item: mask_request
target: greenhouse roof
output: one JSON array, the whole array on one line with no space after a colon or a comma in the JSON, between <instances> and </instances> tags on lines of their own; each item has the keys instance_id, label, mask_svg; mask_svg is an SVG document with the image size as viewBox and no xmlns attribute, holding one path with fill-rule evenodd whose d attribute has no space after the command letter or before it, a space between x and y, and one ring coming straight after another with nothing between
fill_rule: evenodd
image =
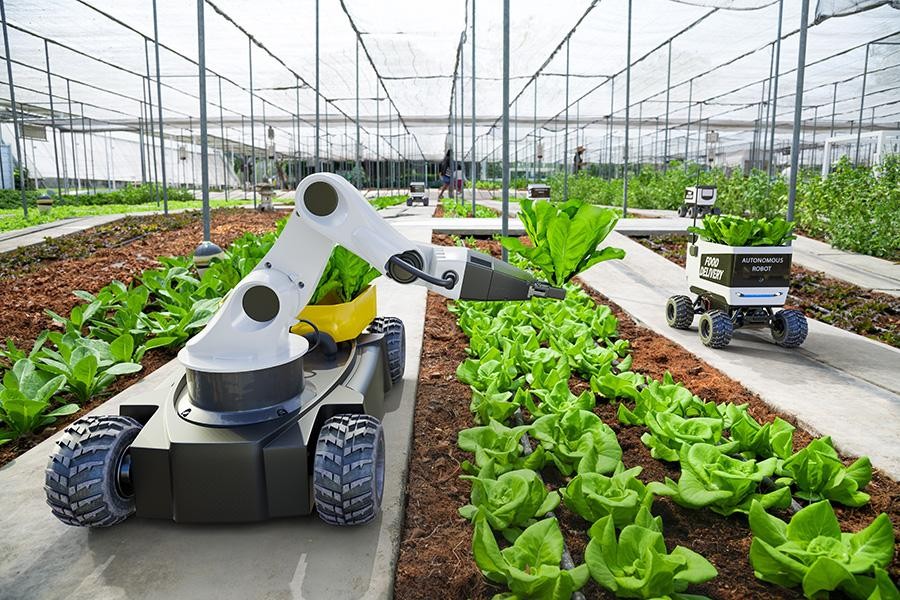
<instances>
[{"instance_id":1,"label":"greenhouse roof","mask_svg":"<svg viewBox=\"0 0 900 600\"><path fill-rule=\"evenodd\" d=\"M471 147L473 40L474 46L477 158L494 153L501 143L497 126L502 110L502 2L455 2L322 0L319 5L321 156L352 159L358 121L364 158L387 155L434 159L444 154L452 122L465 123L464 148ZM777 139L787 143L794 110L801 2L770 0L641 0L633 3L630 121L633 142L648 147L662 128L675 146L704 130L718 130L724 142L746 143L765 111L775 107ZM145 0L7 0L5 6L17 102L31 125L50 124L48 81L53 87L54 121L58 129L131 132L151 116L143 101L149 92L155 120L157 107L153 4ZM573 0L552 5L544 0L516 0L511 3L511 131L521 160L534 153L535 126L549 156L560 156L568 100L569 147L583 143L591 154L619 145L624 130L627 0ZM251 144L261 147L271 126L277 147L307 156L313 152L316 102L316 0L207 0L205 38L211 144ZM802 114L804 127L816 126L821 136L849 131L858 121L865 78L864 127L900 129L900 1L822 0L811 10ZM167 137L193 139L199 118L197 8L195 2L157 0L163 120ZM769 77L778 53L776 101L761 108L770 92ZM10 122L8 79L4 70L0 99ZM783 8L781 49L777 46L779 10ZM452 121L450 112L462 113L462 121Z\"/></svg>"}]
</instances>

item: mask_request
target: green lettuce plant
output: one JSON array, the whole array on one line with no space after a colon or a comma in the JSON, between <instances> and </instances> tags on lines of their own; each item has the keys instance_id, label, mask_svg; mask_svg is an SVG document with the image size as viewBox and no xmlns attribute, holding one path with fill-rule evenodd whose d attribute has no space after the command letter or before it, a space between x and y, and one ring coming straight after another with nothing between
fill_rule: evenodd
<instances>
[{"instance_id":1,"label":"green lettuce plant","mask_svg":"<svg viewBox=\"0 0 900 600\"><path fill-rule=\"evenodd\" d=\"M852 507L861 506L869 502L870 496L862 491L872 478L872 466L868 457L862 457L848 467L843 464L833 446L830 437L823 437L812 441L804 448L785 460L778 470L778 474L783 477L778 482L783 484L792 483L795 489L795 495L803 500L814 501L827 499Z\"/></svg>"},{"instance_id":2,"label":"green lettuce plant","mask_svg":"<svg viewBox=\"0 0 900 600\"><path fill-rule=\"evenodd\" d=\"M730 426L730 438L736 445L735 449L747 458L769 458L774 456L783 459L789 458L792 450L794 426L778 417L771 423L761 424L745 411L741 411Z\"/></svg>"},{"instance_id":3,"label":"green lettuce plant","mask_svg":"<svg viewBox=\"0 0 900 600\"><path fill-rule=\"evenodd\" d=\"M690 446L684 445L680 452L681 475L677 483L666 477L665 485L655 482L649 485L650 490L659 495L671 495L677 504L694 509L708 507L715 512L726 516L736 512L747 513L753 500L757 500L766 508L787 508L791 501L790 488L780 487L766 494L758 493L758 486L763 479L772 475L775 469L777 459L773 458L758 462L752 460L742 461L723 454L719 448L709 444L698 443Z\"/></svg>"},{"instance_id":4,"label":"green lettuce plant","mask_svg":"<svg viewBox=\"0 0 900 600\"><path fill-rule=\"evenodd\" d=\"M456 375L460 381L480 390L486 390L492 386L499 391L509 391L518 388L521 383L516 365L510 357L506 356L497 348L493 348L477 359L467 359L457 367Z\"/></svg>"},{"instance_id":5,"label":"green lettuce plant","mask_svg":"<svg viewBox=\"0 0 900 600\"><path fill-rule=\"evenodd\" d=\"M749 522L753 535L750 552L750 560L757 578L785 587L801 586L806 598L827 598L830 591L840 591L855 599L898 598L900 594L890 581L884 569L892 562L894 554L894 534L890 519L883 513L864 529L856 533L843 533L829 501L820 501L801 509L787 523L767 513L762 503L753 502L749 515Z\"/></svg>"},{"instance_id":6,"label":"green lettuce plant","mask_svg":"<svg viewBox=\"0 0 900 600\"><path fill-rule=\"evenodd\" d=\"M501 243L505 248L522 256L549 281L555 285L561 285L577 274L602 261L624 258L624 250L608 247L597 251L600 244L613 229L618 219L617 212L574 200L559 204L546 201L533 201L525 199L520 204L519 216L533 247L526 246L516 238L502 238Z\"/></svg>"},{"instance_id":7,"label":"green lettuce plant","mask_svg":"<svg viewBox=\"0 0 900 600\"><path fill-rule=\"evenodd\" d=\"M511 592L494 595L494 600L569 600L573 592L583 588L589 577L588 567L582 564L569 571L560 568L564 546L563 537L555 518L546 518L526 528L510 547L500 549L484 514L480 512L476 515L473 539L473 554L477 565L488 580L507 586Z\"/></svg>"},{"instance_id":8,"label":"green lettuce plant","mask_svg":"<svg viewBox=\"0 0 900 600\"><path fill-rule=\"evenodd\" d=\"M730 246L780 246L795 238L792 234L794 222L788 222L781 218L762 218L752 219L727 215L708 215L703 218L702 227L689 226L688 231L707 241Z\"/></svg>"},{"instance_id":9,"label":"green lettuce plant","mask_svg":"<svg viewBox=\"0 0 900 600\"><path fill-rule=\"evenodd\" d=\"M510 428L492 419L488 425L461 430L458 434L458 447L475 455L475 468L467 461L462 464L463 471L473 473L492 463L495 473L500 474L520 468L538 470L544 466L545 457L543 449L539 447L532 453L524 456L521 439L531 428L530 424Z\"/></svg>"},{"instance_id":10,"label":"green lettuce plant","mask_svg":"<svg viewBox=\"0 0 900 600\"><path fill-rule=\"evenodd\" d=\"M666 461L675 462L679 460L679 453L683 447L699 443L718 445L722 438L722 430L723 424L721 418L696 417L684 418L672 412L656 412L647 414L645 418L645 423L649 430L641 436L641 441L651 449L651 455L655 458ZM727 453L731 452L736 445L732 442L719 446L720 452Z\"/></svg>"},{"instance_id":11,"label":"green lettuce plant","mask_svg":"<svg viewBox=\"0 0 900 600\"><path fill-rule=\"evenodd\" d=\"M549 414L538 419L532 424L531 435L546 452L548 457L563 475L571 475L579 465L579 462L589 454L595 471L605 473L612 472L620 462L622 455L622 450L612 429L595 414L585 410L574 410L566 413Z\"/></svg>"},{"instance_id":12,"label":"green lettuce plant","mask_svg":"<svg viewBox=\"0 0 900 600\"><path fill-rule=\"evenodd\" d=\"M716 569L702 555L678 545L669 554L662 534L661 519L651 517L648 507L641 507L633 524L625 525L617 539L613 516L602 517L589 529L590 540L585 551L585 561L589 568L591 577L602 587L612 592L619 598L629 598L685 600L690 599L696 600L702 597L683 593L691 584L699 584L714 578L717 574Z\"/></svg>"},{"instance_id":13,"label":"green lettuce plant","mask_svg":"<svg viewBox=\"0 0 900 600\"><path fill-rule=\"evenodd\" d=\"M137 372L142 368L140 364L129 362L118 362L111 351L111 344L100 340L85 338L74 332L63 334L56 332L49 334L49 338L56 347L56 351L45 346L38 354L38 365L40 369L65 378L66 389L82 404L103 391L115 380L116 376Z\"/></svg>"},{"instance_id":14,"label":"green lettuce plant","mask_svg":"<svg viewBox=\"0 0 900 600\"><path fill-rule=\"evenodd\" d=\"M643 471L640 466L625 470L624 465L620 462L611 476L589 472L576 475L560 493L566 506L587 521L592 523L604 517L610 516L618 529L634 522L638 512L643 507L649 508L653 501L653 495L637 477Z\"/></svg>"},{"instance_id":15,"label":"green lettuce plant","mask_svg":"<svg viewBox=\"0 0 900 600\"><path fill-rule=\"evenodd\" d=\"M627 425L646 425L647 415L663 412L669 412L685 418L698 417L720 417L719 411L714 403L706 403L681 384L674 381L670 373L666 372L662 381L654 380L648 380L646 386L640 390L633 410L628 408L625 404L619 403L618 418L621 423Z\"/></svg>"},{"instance_id":16,"label":"green lettuce plant","mask_svg":"<svg viewBox=\"0 0 900 600\"><path fill-rule=\"evenodd\" d=\"M591 411L597 402L594 396L590 391L585 391L576 397L569 389L568 380L559 380L551 389L541 388L533 388L524 394L525 398L525 405L533 418L537 418L548 415L580 410ZM540 404L535 404L534 399L536 395L540 400Z\"/></svg>"},{"instance_id":17,"label":"green lettuce plant","mask_svg":"<svg viewBox=\"0 0 900 600\"><path fill-rule=\"evenodd\" d=\"M52 400L65 383L66 379L62 376L53 377L37 369L35 364L30 358L21 358L4 374L0 391L0 444L34 432L54 422L56 418L74 413L79 409L77 404L71 403L53 408Z\"/></svg>"},{"instance_id":18,"label":"green lettuce plant","mask_svg":"<svg viewBox=\"0 0 900 600\"><path fill-rule=\"evenodd\" d=\"M381 274L365 261L342 246L336 246L331 254L315 291L310 300L311 305L321 303L331 295L339 302L349 302Z\"/></svg>"},{"instance_id":19,"label":"green lettuce plant","mask_svg":"<svg viewBox=\"0 0 900 600\"><path fill-rule=\"evenodd\" d=\"M498 382L492 381L484 391L471 387L472 399L470 403L470 410L473 414L475 422L482 425L488 424L492 420L503 422L509 419L522 402L525 392L521 389L517 390L513 401L509 401L513 394L509 391L500 391Z\"/></svg>"},{"instance_id":20,"label":"green lettuce plant","mask_svg":"<svg viewBox=\"0 0 900 600\"><path fill-rule=\"evenodd\" d=\"M538 474L534 470L524 469L510 471L497 476L494 471L493 464L489 463L477 476L461 476L472 483L471 503L459 508L459 514L470 521L474 521L478 513L482 513L493 530L503 532L508 538L513 539L520 533L520 528L528 526L537 518L542 517L553 510L559 505L560 497L556 491L548 492Z\"/></svg>"},{"instance_id":21,"label":"green lettuce plant","mask_svg":"<svg viewBox=\"0 0 900 600\"><path fill-rule=\"evenodd\" d=\"M638 389L646 383L646 378L641 374L626 370L613 374L611 368L591 376L590 385L592 391L609 400L624 399L637 400L640 393Z\"/></svg>"}]
</instances>

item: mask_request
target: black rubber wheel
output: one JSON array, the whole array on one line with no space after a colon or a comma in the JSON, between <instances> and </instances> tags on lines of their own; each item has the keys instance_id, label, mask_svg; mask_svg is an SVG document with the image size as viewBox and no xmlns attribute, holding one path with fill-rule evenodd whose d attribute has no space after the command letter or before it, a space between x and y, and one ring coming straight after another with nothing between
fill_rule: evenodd
<instances>
[{"instance_id":1,"label":"black rubber wheel","mask_svg":"<svg viewBox=\"0 0 900 600\"><path fill-rule=\"evenodd\" d=\"M799 347L806 339L808 332L808 324L806 319L801 311L794 309L780 310L772 317L770 326L772 336L776 343L784 347L791 348Z\"/></svg>"},{"instance_id":2,"label":"black rubber wheel","mask_svg":"<svg viewBox=\"0 0 900 600\"><path fill-rule=\"evenodd\" d=\"M423 201L423 205L427 207L428 205L429 207L429 201L430 200L426 199Z\"/></svg>"},{"instance_id":3,"label":"black rubber wheel","mask_svg":"<svg viewBox=\"0 0 900 600\"><path fill-rule=\"evenodd\" d=\"M721 215L722 213L721 209L717 207L713 207L710 211L711 214L716 215Z\"/></svg>"},{"instance_id":4,"label":"black rubber wheel","mask_svg":"<svg viewBox=\"0 0 900 600\"><path fill-rule=\"evenodd\" d=\"M360 525L374 519L380 511L383 494L384 478L384 441L383 428L379 420L369 415L344 414L334 416L325 421L317 439L313 475L315 507L320 518L328 524L344 526Z\"/></svg>"},{"instance_id":5,"label":"black rubber wheel","mask_svg":"<svg viewBox=\"0 0 900 600\"><path fill-rule=\"evenodd\" d=\"M689 297L682 295L677 295L669 298L666 304L666 319L669 326L678 329L689 329L694 319L694 312L693 303Z\"/></svg>"},{"instance_id":6,"label":"black rubber wheel","mask_svg":"<svg viewBox=\"0 0 900 600\"><path fill-rule=\"evenodd\" d=\"M405 367L405 328L401 319L394 317L376 317L369 326L369 331L373 333L385 333L388 354L387 359L391 381L396 382L403 378Z\"/></svg>"},{"instance_id":7,"label":"black rubber wheel","mask_svg":"<svg viewBox=\"0 0 900 600\"><path fill-rule=\"evenodd\" d=\"M730 343L733 333L733 323L729 315L725 312L721 310L712 310L701 314L699 321L699 336L702 343L709 347L718 349L726 347Z\"/></svg>"},{"instance_id":8,"label":"black rubber wheel","mask_svg":"<svg viewBox=\"0 0 900 600\"><path fill-rule=\"evenodd\" d=\"M678 213L677 213L679 217L685 217L687 214L687 208L685 205L681 205L678 209Z\"/></svg>"},{"instance_id":9,"label":"black rubber wheel","mask_svg":"<svg viewBox=\"0 0 900 600\"><path fill-rule=\"evenodd\" d=\"M127 450L141 429L141 424L132 418L115 415L83 417L66 428L63 436L57 443L57 449L51 456L45 474L45 494L53 514L63 523L74 526L105 527L115 525L132 515L135 511L134 496L126 477L119 476L128 471Z\"/></svg>"},{"instance_id":10,"label":"black rubber wheel","mask_svg":"<svg viewBox=\"0 0 900 600\"><path fill-rule=\"evenodd\" d=\"M406 205L409 207L410 207L414 204L413 203L411 199L409 199L406 201Z\"/></svg>"}]
</instances>

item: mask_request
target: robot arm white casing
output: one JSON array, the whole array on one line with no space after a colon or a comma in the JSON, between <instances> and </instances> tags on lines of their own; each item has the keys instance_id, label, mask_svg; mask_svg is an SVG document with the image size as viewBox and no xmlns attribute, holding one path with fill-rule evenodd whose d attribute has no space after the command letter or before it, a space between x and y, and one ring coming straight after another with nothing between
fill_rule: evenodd
<instances>
[{"instance_id":1,"label":"robot arm white casing","mask_svg":"<svg viewBox=\"0 0 900 600\"><path fill-rule=\"evenodd\" d=\"M280 237L258 266L231 291L218 312L201 333L191 339L178 354L182 364L190 369L212 373L252 371L283 365L305 354L309 345L303 337L290 334L289 329L297 320L297 315L309 302L334 247L341 245L367 261L378 270L404 283L417 283L449 298L504 299L526 299L535 294L561 298L560 291L536 281L526 273L489 257L460 248L440 247L412 242L384 221L355 188L343 178L328 172L306 177L297 188L294 208ZM398 267L397 259L391 266L391 258L401 256L432 278L437 283L430 283Z\"/></svg>"}]
</instances>

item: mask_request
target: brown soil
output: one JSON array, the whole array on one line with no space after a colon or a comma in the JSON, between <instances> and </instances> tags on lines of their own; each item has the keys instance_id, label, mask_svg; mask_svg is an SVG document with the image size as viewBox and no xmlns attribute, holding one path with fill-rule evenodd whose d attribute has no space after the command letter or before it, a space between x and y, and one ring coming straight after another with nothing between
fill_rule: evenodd
<instances>
[{"instance_id":1,"label":"brown soil","mask_svg":"<svg viewBox=\"0 0 900 600\"><path fill-rule=\"evenodd\" d=\"M840 328L900 348L900 298L866 289L829 276L822 272L791 265L791 286L787 305L802 310L807 316ZM652 236L632 239L682 267L685 263L686 236Z\"/></svg>"},{"instance_id":2,"label":"brown soil","mask_svg":"<svg viewBox=\"0 0 900 600\"><path fill-rule=\"evenodd\" d=\"M394 592L397 599L484 599L500 591L481 576L471 553L472 528L455 510L468 502L470 486L458 478L460 461L472 458L456 447L456 432L474 425L469 409L470 389L455 378L456 367L465 357L466 338L447 309L448 301L429 293L414 422L414 436L407 491L406 519L402 535ZM667 546L682 545L701 553L716 566L719 574L714 580L690 590L719 600L801 598L801 593L757 581L748 560L751 535L744 516L722 517L708 510L687 510L664 498L654 503L654 513L662 516ZM758 396L674 343L635 323L627 314L599 294L590 293L600 303L609 304L620 321L619 334L632 342L634 370L659 379L667 371L704 399L720 402L748 403L755 418L768 422L778 416L793 421L769 407ZM626 467L641 466L643 481L660 481L666 476L677 479L679 466L654 460L639 438L644 429L619 425L613 404L599 404L595 412L616 431ZM866 491L873 497L870 504L859 509L836 508L843 530L856 532L881 512L887 512L895 525L895 534L900 534L900 484L877 471ZM582 561L589 524L562 506L557 513L568 547L576 564ZM583 591L587 598L613 598L590 581ZM552 488L566 484L557 472L546 468L542 474ZM813 438L799 427L795 435L795 449L803 446ZM499 255L498 243L479 239L478 248ZM587 386L585 382L573 377L571 386L576 394ZM890 569L893 577L900 575L900 560L895 559ZM449 236L435 236L434 243L450 243Z\"/></svg>"},{"instance_id":3,"label":"brown soil","mask_svg":"<svg viewBox=\"0 0 900 600\"><path fill-rule=\"evenodd\" d=\"M203 236L198 213L191 213L189 220L177 215L171 223L159 224L160 217L141 217L132 219L146 219L151 227L148 233L130 241L126 239L113 243L103 240L104 231L114 239L135 230L131 224L110 230L106 226L52 240L30 247L30 257L45 257L35 260L25 260L24 275L0 277L0 338L14 341L19 348L29 349L42 330L59 328L46 313L47 309L66 316L79 301L72 294L72 290L85 290L94 293L115 279L129 284L142 270L159 266L156 256L190 255ZM15 440L0 446L0 467L99 405L113 395L125 389L175 357L174 349L155 349L145 354L140 372L119 378L100 396L94 398L76 413L62 419L37 434ZM224 248L245 232L263 233L274 229L276 220L283 215L236 209L212 211L211 240ZM59 259L52 258L60 254L67 257ZM89 248L85 257L69 257L80 256ZM1 263L7 255L0 255Z\"/></svg>"}]
</instances>

